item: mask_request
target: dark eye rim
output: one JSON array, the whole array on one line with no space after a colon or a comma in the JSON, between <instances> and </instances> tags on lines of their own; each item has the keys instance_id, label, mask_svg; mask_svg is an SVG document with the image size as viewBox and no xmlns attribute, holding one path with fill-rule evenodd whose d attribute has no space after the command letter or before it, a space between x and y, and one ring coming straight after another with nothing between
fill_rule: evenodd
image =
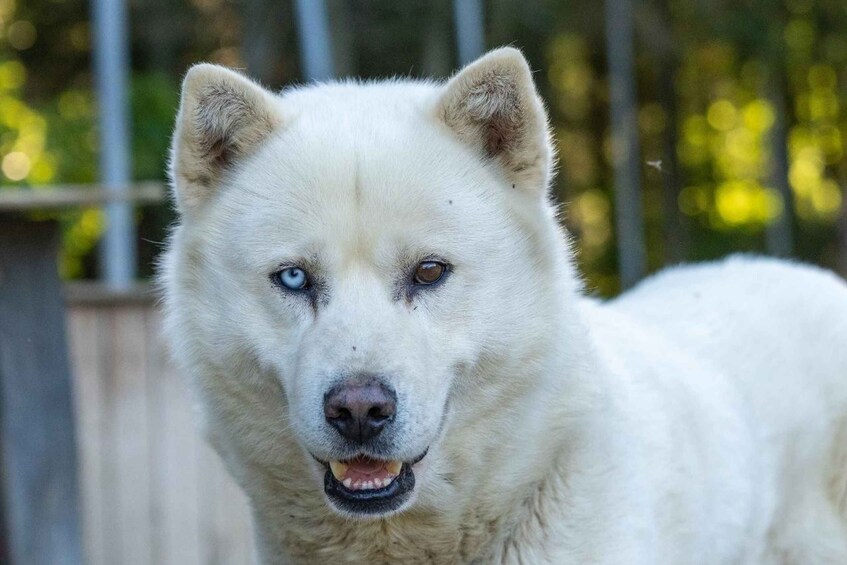
<instances>
[{"instance_id":1,"label":"dark eye rim","mask_svg":"<svg viewBox=\"0 0 847 565\"><path fill-rule=\"evenodd\" d=\"M441 284L448 276L452 270L452 265L443 259L433 257L424 259L415 264L411 273L411 281L414 286L420 288L431 288ZM427 282L419 281L417 275L417 271L424 263L434 263L439 265L442 267L442 271L439 277L435 280L431 282Z\"/></svg>"},{"instance_id":2,"label":"dark eye rim","mask_svg":"<svg viewBox=\"0 0 847 565\"><path fill-rule=\"evenodd\" d=\"M310 291L312 284L311 276L306 269L298 265L285 265L280 267L270 274L270 278L273 284L280 289L286 292L297 293L306 292ZM290 269L297 269L303 272L305 279L305 283L303 287L299 288L292 288L284 284L281 279L282 273Z\"/></svg>"}]
</instances>

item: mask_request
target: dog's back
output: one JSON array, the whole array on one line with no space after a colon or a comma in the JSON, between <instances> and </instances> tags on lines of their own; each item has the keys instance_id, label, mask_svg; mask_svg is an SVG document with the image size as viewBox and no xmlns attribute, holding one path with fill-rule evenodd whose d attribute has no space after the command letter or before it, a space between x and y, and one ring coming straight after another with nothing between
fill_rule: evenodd
<instances>
[{"instance_id":1,"label":"dog's back","mask_svg":"<svg viewBox=\"0 0 847 565\"><path fill-rule=\"evenodd\" d=\"M845 509L847 486L847 284L830 273L816 268L766 259L735 257L720 263L673 269L656 276L607 306L653 327L677 348L712 368L736 389L766 471L752 480L771 485L771 499L760 506L762 523L768 530L767 554L750 557L758 562L801 563L847 563L847 513Z\"/></svg>"}]
</instances>

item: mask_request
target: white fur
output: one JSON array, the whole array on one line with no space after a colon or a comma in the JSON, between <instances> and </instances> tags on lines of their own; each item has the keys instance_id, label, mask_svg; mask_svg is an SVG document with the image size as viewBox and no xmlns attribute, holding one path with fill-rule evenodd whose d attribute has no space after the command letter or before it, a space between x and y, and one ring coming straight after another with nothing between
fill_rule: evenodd
<instances>
[{"instance_id":1,"label":"white fur","mask_svg":"<svg viewBox=\"0 0 847 565\"><path fill-rule=\"evenodd\" d=\"M172 350L196 391L207 435L251 499L261 562L282 563L767 564L847 564L847 286L830 274L809 267L747 257L666 271L607 304L584 297L546 190L552 162L546 118L524 59L515 49L500 49L474 63L446 85L407 81L325 84L272 95L234 73L204 64L188 73L174 145L173 181L183 220L174 233L161 274ZM398 396L396 459L408 460L430 447L416 471L415 497L396 514L368 520L343 515L324 499L319 459L339 454L333 433L322 417L321 398L339 376L360 370L387 375ZM433 254L455 267L442 286L410 296L404 291L405 268ZM305 264L324 286L313 303L273 286L270 273L290 263Z\"/></svg>"}]
</instances>

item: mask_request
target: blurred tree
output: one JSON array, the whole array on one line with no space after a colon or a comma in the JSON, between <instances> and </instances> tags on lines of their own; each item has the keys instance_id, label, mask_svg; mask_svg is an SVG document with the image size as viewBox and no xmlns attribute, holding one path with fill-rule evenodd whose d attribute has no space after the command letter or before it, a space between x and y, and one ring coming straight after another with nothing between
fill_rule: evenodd
<instances>
[{"instance_id":1,"label":"blurred tree","mask_svg":"<svg viewBox=\"0 0 847 565\"><path fill-rule=\"evenodd\" d=\"M671 6L664 0L640 3L636 16L638 36L651 39L644 42L646 54L649 58L655 87L655 95L658 106L645 106L641 113L641 121L649 124L658 120L656 126L661 132L661 148L656 150L656 158L645 152L645 161L648 166L646 177L648 191L651 184L650 179L661 178L661 203L663 264L675 264L685 260L689 239L688 225L678 205L681 190L680 167L677 152L678 140L678 96L676 85L680 56L678 39L679 33L675 26Z\"/></svg>"},{"instance_id":2,"label":"blurred tree","mask_svg":"<svg viewBox=\"0 0 847 565\"><path fill-rule=\"evenodd\" d=\"M290 4L276 0L251 0L244 3L244 29L242 50L248 73L264 84L271 85L276 84L282 74L280 67L283 61L280 55L285 49L287 36L292 33L293 14Z\"/></svg>"},{"instance_id":3,"label":"blurred tree","mask_svg":"<svg viewBox=\"0 0 847 565\"><path fill-rule=\"evenodd\" d=\"M648 0L636 3L635 77L638 95L638 128L643 157L637 174L642 185L648 265L652 271L668 261L710 259L737 250L765 252L777 218L795 216L791 224L796 257L847 271L847 213L843 195L847 180L844 147L847 125L847 5L841 0L776 0L743 4L726 0ZM575 238L589 288L607 296L620 289L613 211L608 82L601 4L584 0L484 0L487 48L510 43L523 49L535 70L540 92L548 102L560 160L560 175L553 190L565 204L563 216ZM94 181L96 160L95 111L91 90L88 0L0 0L0 168L5 186ZM274 89L302 80L291 0L132 0L131 7L132 94L134 173L136 179L162 179L181 77L190 64L204 60L246 69ZM367 77L448 75L457 64L451 0L416 3L381 0L326 0L338 75ZM91 276L96 258L91 252L102 225L97 210L64 214L66 275ZM166 206L138 211L141 240L161 241L171 212ZM144 273L159 246L140 240Z\"/></svg>"}]
</instances>

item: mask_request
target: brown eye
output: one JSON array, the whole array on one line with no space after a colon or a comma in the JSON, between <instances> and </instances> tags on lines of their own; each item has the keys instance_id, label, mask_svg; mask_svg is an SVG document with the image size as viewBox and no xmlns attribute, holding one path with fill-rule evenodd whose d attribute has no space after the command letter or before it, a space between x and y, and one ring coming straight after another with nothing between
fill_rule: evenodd
<instances>
[{"instance_id":1,"label":"brown eye","mask_svg":"<svg viewBox=\"0 0 847 565\"><path fill-rule=\"evenodd\" d=\"M447 270L447 266L442 263L434 261L426 261L419 264L414 274L414 283L422 285L431 285L439 281L444 275Z\"/></svg>"}]
</instances>

